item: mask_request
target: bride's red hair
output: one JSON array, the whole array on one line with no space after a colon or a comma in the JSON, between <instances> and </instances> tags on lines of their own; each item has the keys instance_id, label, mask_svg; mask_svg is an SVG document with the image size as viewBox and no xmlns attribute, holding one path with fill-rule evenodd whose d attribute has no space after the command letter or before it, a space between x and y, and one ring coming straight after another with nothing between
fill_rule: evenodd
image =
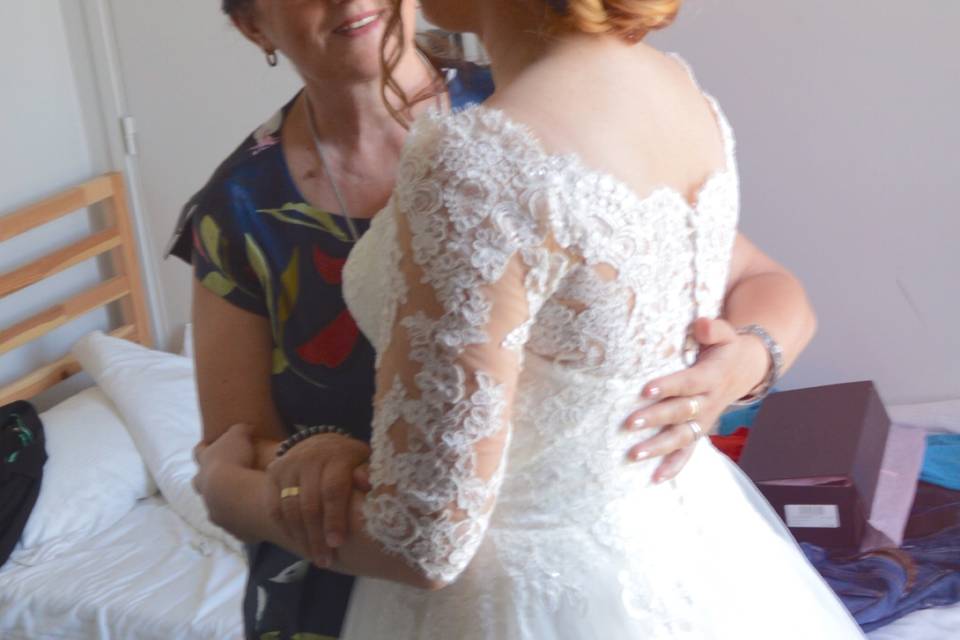
<instances>
[{"instance_id":1,"label":"bride's red hair","mask_svg":"<svg viewBox=\"0 0 960 640\"><path fill-rule=\"evenodd\" d=\"M651 31L667 27L674 21L680 9L682 0L552 0L550 4L565 7L565 11L557 12L557 22L564 27L572 30L596 34L610 34L632 41L639 41Z\"/></svg>"}]
</instances>

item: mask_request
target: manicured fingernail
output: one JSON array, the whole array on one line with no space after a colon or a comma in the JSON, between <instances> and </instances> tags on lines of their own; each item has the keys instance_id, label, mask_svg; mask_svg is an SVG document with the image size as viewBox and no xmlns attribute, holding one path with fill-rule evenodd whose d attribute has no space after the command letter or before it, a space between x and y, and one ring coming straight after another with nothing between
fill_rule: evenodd
<instances>
[{"instance_id":1,"label":"manicured fingernail","mask_svg":"<svg viewBox=\"0 0 960 640\"><path fill-rule=\"evenodd\" d=\"M647 425L647 420L641 417L633 420L630 424L630 429L637 430L643 429Z\"/></svg>"},{"instance_id":2,"label":"manicured fingernail","mask_svg":"<svg viewBox=\"0 0 960 640\"><path fill-rule=\"evenodd\" d=\"M661 393L661 389L655 386L647 389L645 395L649 398L654 398L658 397Z\"/></svg>"},{"instance_id":3,"label":"manicured fingernail","mask_svg":"<svg viewBox=\"0 0 960 640\"><path fill-rule=\"evenodd\" d=\"M333 547L339 547L342 543L342 537L339 533L331 532L326 535L326 541L328 546Z\"/></svg>"},{"instance_id":4,"label":"manicured fingernail","mask_svg":"<svg viewBox=\"0 0 960 640\"><path fill-rule=\"evenodd\" d=\"M647 451L641 450L633 453L631 458L635 461L639 461L648 458L651 454Z\"/></svg>"}]
</instances>

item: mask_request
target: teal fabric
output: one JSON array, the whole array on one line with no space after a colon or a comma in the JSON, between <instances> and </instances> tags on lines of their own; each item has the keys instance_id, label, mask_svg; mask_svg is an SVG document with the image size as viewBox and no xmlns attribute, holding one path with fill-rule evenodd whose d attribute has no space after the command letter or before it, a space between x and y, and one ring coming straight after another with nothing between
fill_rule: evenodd
<instances>
[{"instance_id":1,"label":"teal fabric","mask_svg":"<svg viewBox=\"0 0 960 640\"><path fill-rule=\"evenodd\" d=\"M927 437L926 452L921 473L920 479L924 481L954 490L960 490L960 434L935 434Z\"/></svg>"},{"instance_id":2,"label":"teal fabric","mask_svg":"<svg viewBox=\"0 0 960 640\"><path fill-rule=\"evenodd\" d=\"M730 435L740 427L751 428L763 403L754 403L756 404L745 406L739 406L729 409L726 413L721 416L720 423L716 432L718 435L725 436Z\"/></svg>"}]
</instances>

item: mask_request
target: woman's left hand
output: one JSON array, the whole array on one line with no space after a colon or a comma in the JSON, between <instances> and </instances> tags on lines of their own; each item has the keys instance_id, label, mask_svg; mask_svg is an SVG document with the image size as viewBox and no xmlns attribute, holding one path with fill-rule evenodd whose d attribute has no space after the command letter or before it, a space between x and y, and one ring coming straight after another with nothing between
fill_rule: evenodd
<instances>
[{"instance_id":1,"label":"woman's left hand","mask_svg":"<svg viewBox=\"0 0 960 640\"><path fill-rule=\"evenodd\" d=\"M357 439L335 433L313 435L298 443L281 457L277 458L266 467L266 472L274 483L275 495L281 495L286 490L296 487L296 493L280 500L273 516L299 545L308 549L310 559L321 568L328 568L333 558L333 551L345 541L349 529L350 503L354 489L369 490L369 481L357 474L357 469L366 465L370 455L370 445Z\"/></svg>"},{"instance_id":2,"label":"woman's left hand","mask_svg":"<svg viewBox=\"0 0 960 640\"><path fill-rule=\"evenodd\" d=\"M694 324L694 337L702 347L697 362L690 368L668 376L650 381L643 390L642 397L658 401L630 415L625 424L626 429L636 431L665 426L659 434L631 448L627 456L634 461L662 457L663 461L652 476L657 484L675 477L691 457L697 440L696 430L689 423L694 420L706 436L730 404L748 394L764 378L768 356L761 342L749 335L738 335L733 326L725 320L700 318Z\"/></svg>"}]
</instances>

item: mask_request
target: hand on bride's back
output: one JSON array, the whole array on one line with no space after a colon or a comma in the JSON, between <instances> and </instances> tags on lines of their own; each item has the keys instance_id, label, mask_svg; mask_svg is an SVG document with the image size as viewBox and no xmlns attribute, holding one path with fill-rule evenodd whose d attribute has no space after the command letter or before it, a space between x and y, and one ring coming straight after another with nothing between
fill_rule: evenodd
<instances>
[{"instance_id":1,"label":"hand on bride's back","mask_svg":"<svg viewBox=\"0 0 960 640\"><path fill-rule=\"evenodd\" d=\"M350 437L331 433L309 437L297 444L266 467L266 471L273 481L278 496L285 489L297 487L300 492L280 499L273 514L302 548L308 549L312 561L320 567L329 566L332 550L344 542L347 534L351 495L355 489L370 490L362 475L355 472L369 461L370 449L366 443Z\"/></svg>"},{"instance_id":2,"label":"hand on bride's back","mask_svg":"<svg viewBox=\"0 0 960 640\"><path fill-rule=\"evenodd\" d=\"M657 401L647 407L630 415L624 428L638 432L658 427L665 427L660 433L632 447L627 454L631 460L640 460L662 457L662 461L652 477L655 483L675 478L692 456L696 440L695 429L688 424L694 420L706 436L730 404L748 394L765 375L767 357L762 344L750 336L738 335L732 325L724 320L698 319L694 327L694 335L701 347L700 356L693 366L672 375L650 381L643 390L642 397Z\"/></svg>"}]
</instances>

